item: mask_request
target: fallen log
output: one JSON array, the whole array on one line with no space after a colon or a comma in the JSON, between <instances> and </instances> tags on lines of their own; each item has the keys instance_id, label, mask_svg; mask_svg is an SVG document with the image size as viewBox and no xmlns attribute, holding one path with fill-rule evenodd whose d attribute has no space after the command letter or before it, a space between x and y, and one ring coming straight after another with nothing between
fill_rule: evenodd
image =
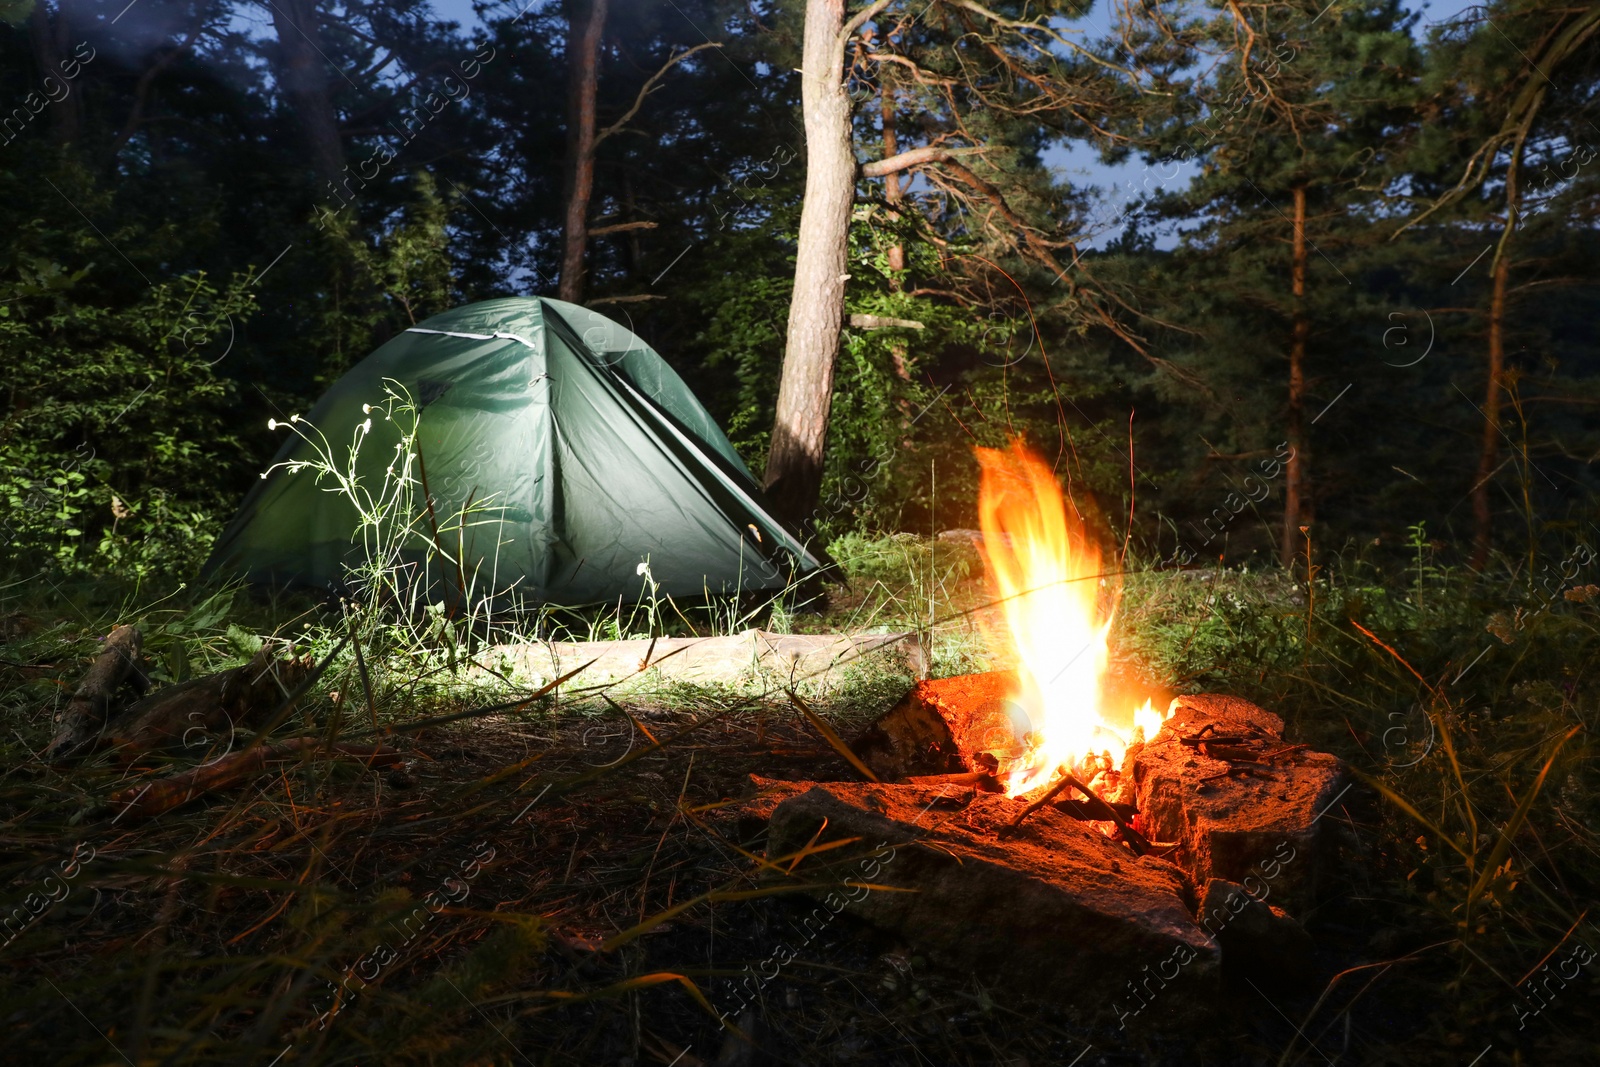
<instances>
[{"instance_id":1,"label":"fallen log","mask_svg":"<svg viewBox=\"0 0 1600 1067\"><path fill-rule=\"evenodd\" d=\"M120 711L120 693L125 683L131 684L142 697L146 684L139 663L142 653L142 636L133 625L121 625L112 630L73 694L59 720L58 730L44 754L49 759L66 759L87 751L95 746L106 723Z\"/></svg>"},{"instance_id":2,"label":"fallen log","mask_svg":"<svg viewBox=\"0 0 1600 1067\"><path fill-rule=\"evenodd\" d=\"M1202 1025L1213 1015L1220 957L1216 942L1191 919L1190 890L1178 868L1150 857L1138 858L1087 825L1048 807L1035 813L1002 842L999 835L1023 806L1019 801L980 792L959 813L937 811L942 789L906 785L854 783L765 783L750 807L771 810L766 856L793 856L819 846L838 845L776 868L770 879L809 882L819 906L798 925L807 932L842 911L876 925L933 960L982 981L1040 996L1041 991L1082 1023L1117 1018L1127 997L1117 982L1142 964L1148 968L1134 979L1151 981L1152 1011L1139 1022L1159 1018L1171 1026ZM1171 996L1157 995L1168 985L1176 986Z\"/></svg>"},{"instance_id":3,"label":"fallen log","mask_svg":"<svg viewBox=\"0 0 1600 1067\"><path fill-rule=\"evenodd\" d=\"M311 670L311 657L278 658L279 647L269 642L246 665L167 687L128 707L107 729L107 739L124 761L159 748L209 749L218 737L226 746L237 729L250 727L268 718Z\"/></svg>"},{"instance_id":4,"label":"fallen log","mask_svg":"<svg viewBox=\"0 0 1600 1067\"><path fill-rule=\"evenodd\" d=\"M1305 915L1331 887L1336 846L1326 816L1349 787L1339 759L1283 740L1283 719L1242 699L1224 695L1187 695L1175 699L1172 716L1148 743L1131 747L1128 752L1142 832L1153 839L1182 843L1175 858L1202 887L1215 878L1252 887L1265 884L1272 894L1272 903ZM1234 737L1253 747L1253 762L1237 761L1229 746L1210 742Z\"/></svg>"},{"instance_id":5,"label":"fallen log","mask_svg":"<svg viewBox=\"0 0 1600 1067\"><path fill-rule=\"evenodd\" d=\"M171 810L201 796L238 783L262 770L269 764L316 753L323 743L321 738L303 737L235 753L218 760L142 786L133 786L114 793L108 800L109 807L120 817L146 818ZM373 766L393 766L404 761L404 753L380 744L337 743L329 747L330 754L366 760Z\"/></svg>"}]
</instances>

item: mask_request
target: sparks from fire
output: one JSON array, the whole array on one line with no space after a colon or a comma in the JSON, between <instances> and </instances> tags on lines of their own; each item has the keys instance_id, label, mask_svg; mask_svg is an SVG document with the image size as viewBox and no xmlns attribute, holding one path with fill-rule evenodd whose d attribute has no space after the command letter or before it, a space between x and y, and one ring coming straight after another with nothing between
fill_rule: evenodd
<instances>
[{"instance_id":1,"label":"sparks from fire","mask_svg":"<svg viewBox=\"0 0 1600 1067\"><path fill-rule=\"evenodd\" d=\"M998 754L1008 795L1016 797L1044 788L1069 771L1088 783L1106 771L1120 768L1126 746L1140 734L1152 738L1164 719L1147 700L1118 726L1106 718L1105 680L1108 657L1107 640L1114 614L1115 589L1102 611L1100 554L1076 513L1070 513L1051 469L1019 441L1006 450L975 449L981 466L979 514L985 562L996 594L1004 610L1005 633L988 633L992 649L1002 657L1013 650L1017 658L1017 688L1011 699L1020 713L1014 750Z\"/></svg>"}]
</instances>

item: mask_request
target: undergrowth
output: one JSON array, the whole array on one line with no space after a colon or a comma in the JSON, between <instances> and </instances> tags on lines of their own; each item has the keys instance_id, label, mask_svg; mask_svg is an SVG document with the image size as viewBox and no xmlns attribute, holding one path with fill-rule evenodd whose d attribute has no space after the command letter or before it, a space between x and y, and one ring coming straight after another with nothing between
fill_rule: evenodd
<instances>
[{"instance_id":1,"label":"undergrowth","mask_svg":"<svg viewBox=\"0 0 1600 1067\"><path fill-rule=\"evenodd\" d=\"M109 584L52 579L4 587L0 798L7 828L1 994L20 1051L61 1063L142 1063L598 1062L599 1051L659 1063L694 1042L704 1063L724 1030L702 1006L726 973L769 951L760 938L774 903L705 896L755 884L736 856L707 861L701 811L736 793L742 773L727 753L759 753L761 773L812 773L833 754L785 693L768 688L668 685L628 695L572 685L538 696L535 681L493 668L495 641L539 631L556 637L702 635L773 619L770 608L730 605L701 614L649 601L483 629L439 609L399 615L291 598L262 601L238 588L194 588L141 604ZM1129 570L1113 635L1115 666L1155 690L1236 692L1284 715L1292 738L1343 755L1359 780L1333 811L1347 844L1345 892L1306 920L1323 946L1324 995L1274 1001L1293 1026L1265 1013L1245 1051L1207 1053L1187 1062L1312 1062L1335 1049L1338 1063L1469 1063L1579 1063L1593 1053L1594 997L1560 965L1597 940L1588 909L1600 886L1592 734L1600 693L1600 595L1583 548L1529 577L1523 560L1479 576L1422 561L1392 573L1358 559L1328 560L1311 583L1276 569ZM407 766L384 774L347 762L307 762L145 823L119 823L103 807L110 791L171 765L123 767L102 758L68 770L38 760L56 709L112 624L133 621L143 628L154 682L168 685L246 661L265 640L288 640L328 667L292 725L358 738L383 733L407 750ZM971 546L900 536L843 540L830 547L850 581L807 609L783 608L776 629L918 633L939 675L991 667L976 619L989 607ZM815 707L844 732L893 704L910 679L889 668L864 671ZM727 956L672 957L715 914ZM606 938L657 925L679 933L594 951ZM899 1063L901 1054L866 1040L862 1056ZM988 1042L1030 1039L975 1023ZM821 1048L796 1050L799 1062L834 1062Z\"/></svg>"}]
</instances>

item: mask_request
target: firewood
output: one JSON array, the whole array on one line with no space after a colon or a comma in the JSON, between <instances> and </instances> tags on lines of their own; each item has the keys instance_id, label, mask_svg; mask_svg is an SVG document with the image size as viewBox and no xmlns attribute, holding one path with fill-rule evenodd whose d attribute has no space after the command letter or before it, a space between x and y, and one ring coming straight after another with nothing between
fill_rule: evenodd
<instances>
[{"instance_id":1,"label":"firewood","mask_svg":"<svg viewBox=\"0 0 1600 1067\"><path fill-rule=\"evenodd\" d=\"M1262 750L1238 745L1211 744L1203 743L1197 747L1200 754L1208 758L1241 763L1259 763L1258 757L1262 754Z\"/></svg>"},{"instance_id":2,"label":"firewood","mask_svg":"<svg viewBox=\"0 0 1600 1067\"><path fill-rule=\"evenodd\" d=\"M1223 744L1238 744L1246 742L1248 739L1242 735L1206 735L1204 729L1194 736L1179 738L1181 744L1192 746Z\"/></svg>"},{"instance_id":3,"label":"firewood","mask_svg":"<svg viewBox=\"0 0 1600 1067\"><path fill-rule=\"evenodd\" d=\"M269 642L244 666L169 686L127 708L108 729L108 739L124 761L154 749L179 747L190 748L207 746L210 737L257 724L270 715L311 669L311 658L278 659L278 648Z\"/></svg>"},{"instance_id":4,"label":"firewood","mask_svg":"<svg viewBox=\"0 0 1600 1067\"><path fill-rule=\"evenodd\" d=\"M1021 812L1005 830L1014 833L1030 815L1052 802L1059 793L1069 787L1076 789L1086 797L1092 810L1099 813L1099 817L1116 823L1123 836L1124 840L1136 855L1145 855L1155 847L1151 842L1131 826L1126 818L1114 807L1103 799L1089 786L1068 772L1043 795Z\"/></svg>"},{"instance_id":5,"label":"firewood","mask_svg":"<svg viewBox=\"0 0 1600 1067\"><path fill-rule=\"evenodd\" d=\"M128 682L142 695L145 683L139 664L142 652L142 636L133 625L121 625L112 630L73 694L59 721L58 731L46 750L46 759L65 759L85 752L94 746L107 722L121 710L119 691Z\"/></svg>"},{"instance_id":6,"label":"firewood","mask_svg":"<svg viewBox=\"0 0 1600 1067\"><path fill-rule=\"evenodd\" d=\"M302 737L271 745L265 745L228 755L217 761L141 786L133 786L114 793L107 803L121 817L145 818L173 809L200 796L238 783L260 771L269 763L295 758L307 753L315 754L323 742L320 738ZM329 749L334 755L363 759L376 766L393 766L404 761L404 753L380 744L338 743Z\"/></svg>"},{"instance_id":7,"label":"firewood","mask_svg":"<svg viewBox=\"0 0 1600 1067\"><path fill-rule=\"evenodd\" d=\"M912 776L906 779L906 784L921 786L969 786L985 792L1002 792L1003 788L994 770L984 769L966 772L936 775Z\"/></svg>"},{"instance_id":8,"label":"firewood","mask_svg":"<svg viewBox=\"0 0 1600 1067\"><path fill-rule=\"evenodd\" d=\"M1084 821L1108 821L1108 817L1101 805L1091 801L1071 799L1054 801L1055 808L1074 818ZM1134 805L1114 802L1104 802L1106 807L1110 808L1126 820L1130 820L1137 813Z\"/></svg>"}]
</instances>

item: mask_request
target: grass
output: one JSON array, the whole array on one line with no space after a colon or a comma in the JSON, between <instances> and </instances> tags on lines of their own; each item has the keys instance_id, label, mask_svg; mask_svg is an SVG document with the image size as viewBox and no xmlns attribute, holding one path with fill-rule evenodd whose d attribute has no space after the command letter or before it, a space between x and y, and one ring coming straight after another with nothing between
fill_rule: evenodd
<instances>
[{"instance_id":1,"label":"grass","mask_svg":"<svg viewBox=\"0 0 1600 1067\"><path fill-rule=\"evenodd\" d=\"M1311 589L1275 569L1127 573L1114 635L1114 668L1130 686L1239 693L1284 714L1294 738L1341 754L1362 777L1335 814L1346 833L1340 895L1305 920L1318 939L1321 984L1302 994L1241 992L1209 1033L1174 1035L1084 1029L1062 1007L1075 991L1006 992L941 970L906 947L841 917L804 946L745 1014L718 1021L736 983L788 942L808 905L763 883L721 806L751 775L846 779L852 772L780 691L760 683L579 692L576 683L521 707L469 714L530 695L533 683L464 669L487 646L457 619L342 615L292 600L261 604L230 590L187 590L159 604L124 603L111 586L9 585L0 604L4 916L48 902L0 951L0 987L12 1057L65 1064L522 1063L1074 1063L1175 1063L1470 1064L1564 1064L1596 1061L1594 968L1559 971L1580 944L1599 945L1588 909L1597 896L1596 777L1590 744L1600 695L1600 592L1571 552L1532 580L1515 562L1481 578L1434 565L1418 553L1403 569L1331 558ZM136 824L108 816L103 798L162 765L49 767L35 757L98 635L136 619L164 683L244 662L261 638L279 635L325 658L354 630L291 727L357 736L393 726L408 763L392 772L324 760L281 766L247 786ZM533 621L555 637L703 632L759 623L800 632L911 630L926 636L936 675L990 667L976 620L989 610L971 546L899 536L833 544L851 580L823 604L725 606L719 616L660 604ZM843 735L891 705L909 681L901 671L869 668L807 701ZM763 1050L758 1058L728 1028L746 1031ZM420 720L457 713L467 718L418 729Z\"/></svg>"}]
</instances>

